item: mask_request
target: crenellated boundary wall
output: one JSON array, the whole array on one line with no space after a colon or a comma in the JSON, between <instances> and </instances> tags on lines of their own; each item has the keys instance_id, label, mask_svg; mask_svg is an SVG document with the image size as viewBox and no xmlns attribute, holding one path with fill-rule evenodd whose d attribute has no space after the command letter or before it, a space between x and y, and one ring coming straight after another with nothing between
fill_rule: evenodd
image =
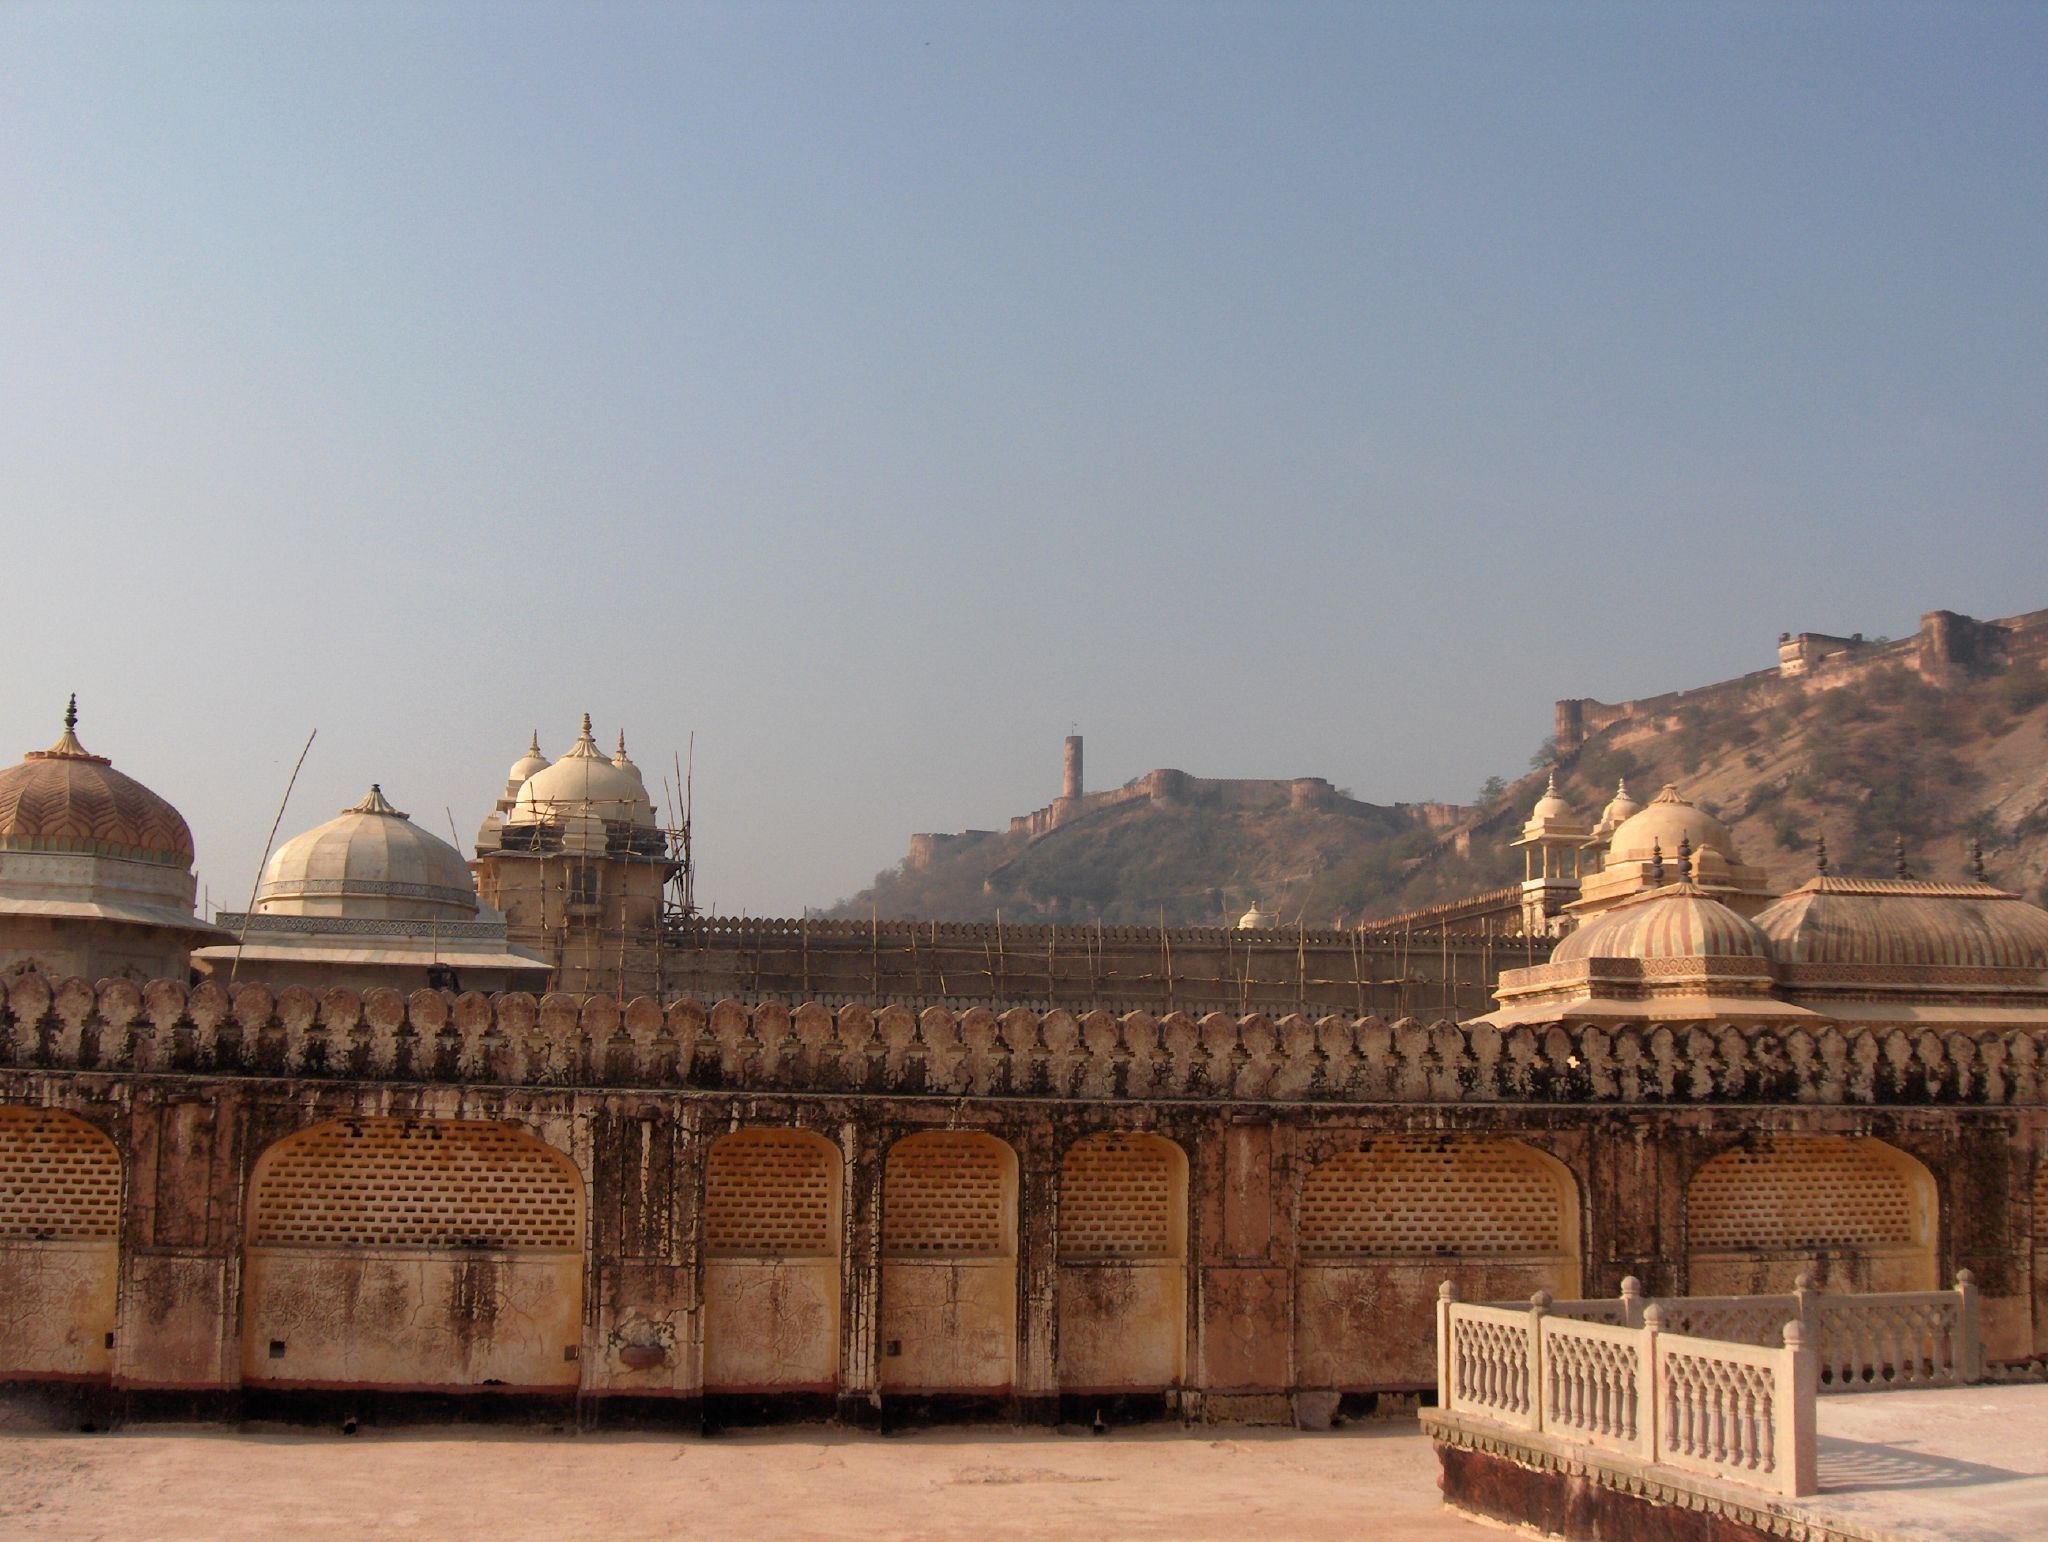
<instances>
[{"instance_id":1,"label":"crenellated boundary wall","mask_svg":"<svg viewBox=\"0 0 2048 1542\"><path fill-rule=\"evenodd\" d=\"M932 1418L1326 1420L1341 1410L1434 1386L1433 1316L1441 1280L1479 1301L1611 1293L1630 1275L1656 1296L1778 1290L1804 1272L1834 1289L1917 1290L1972 1270L1994 1373L2048 1356L2048 1071L2029 1032L1516 1029L1406 1019L678 1001L48 981L24 974L0 998L0 1363L0 1382L78 1417L541 1418L685 1426L819 1414L883 1426Z\"/></svg>"}]
</instances>

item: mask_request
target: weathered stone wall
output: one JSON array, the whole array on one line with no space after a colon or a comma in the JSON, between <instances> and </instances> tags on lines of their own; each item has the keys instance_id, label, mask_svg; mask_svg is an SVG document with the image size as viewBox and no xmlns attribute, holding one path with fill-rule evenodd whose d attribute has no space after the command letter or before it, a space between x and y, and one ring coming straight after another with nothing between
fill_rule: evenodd
<instances>
[{"instance_id":1,"label":"weathered stone wall","mask_svg":"<svg viewBox=\"0 0 2048 1542\"><path fill-rule=\"evenodd\" d=\"M1337 1394L1426 1385L1434 1281L1449 1276L1476 1297L1562 1280L1603 1295L1632 1273L1655 1295L1688 1288L1690 1183L1712 1157L1794 1136L1877 1140L1927 1173L1936 1268L1977 1272L1994 1357L2048 1350L2035 1310L2041 1154L2048 1127L2035 1037L2027 1034L1745 1035L1734 1030L1500 1032L1445 1023L846 1008L393 994L49 982L12 981L0 1017L0 1107L73 1116L108 1136L121 1161L116 1323L108 1366L80 1366L78 1384L129 1409L387 1408L394 1396L573 1402L587 1418L650 1414L687 1421L731 1398L795 1400L871 1421L957 1404L1048 1418L1066 1399L1131 1399L1201 1417L1281 1417ZM411 1251L396 1289L375 1246L330 1256L361 1287L347 1300L351 1337L419 1333L432 1350L394 1368L343 1344L340 1375L287 1376L305 1331L268 1326L342 1287L278 1291L252 1214L267 1153L301 1132L394 1122L427 1154L475 1123L547 1145L575 1173L582 1242L546 1297L567 1319L498 1284L525 1256L494 1234ZM1072 1153L1099 1135L1156 1136L1185 1159L1178 1225L1145 1280L1110 1256L1100 1205L1061 1218ZM805 1131L831 1146L830 1238L775 1232L706 1201L711 1152L734 1130ZM967 1167L927 1171L924 1199L891 1205L890 1156L906 1136L986 1137L1002 1213L992 1234ZM488 1313L532 1320L515 1382L473 1351ZM0 1270L17 1268L38 1240L0 1225ZM1133 1167L1115 1203L1143 1214L1149 1178ZM429 1154L406 1181L428 1194L451 1179ZM817 1182L796 1172L774 1203L815 1203ZM1813 1248L1831 1259L1856 1251L1853 1230ZM1120 1328L1141 1353L1104 1356ZM26 1360L0 1369L13 1380L46 1374Z\"/></svg>"}]
</instances>

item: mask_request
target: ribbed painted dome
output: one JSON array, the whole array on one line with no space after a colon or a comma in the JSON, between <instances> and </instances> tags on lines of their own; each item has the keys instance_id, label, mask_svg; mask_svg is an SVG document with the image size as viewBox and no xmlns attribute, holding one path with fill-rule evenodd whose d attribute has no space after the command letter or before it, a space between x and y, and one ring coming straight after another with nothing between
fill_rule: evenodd
<instances>
[{"instance_id":1,"label":"ribbed painted dome","mask_svg":"<svg viewBox=\"0 0 2048 1542\"><path fill-rule=\"evenodd\" d=\"M66 711L64 732L50 750L28 753L20 764L0 773L0 849L79 853L189 868L195 855L191 834L185 820L170 803L140 783L113 768L109 759L88 753L75 737L76 697Z\"/></svg>"},{"instance_id":2,"label":"ribbed painted dome","mask_svg":"<svg viewBox=\"0 0 2048 1542\"><path fill-rule=\"evenodd\" d=\"M337 916L373 919L475 919L478 899L469 869L457 849L417 826L387 801L374 783L367 797L335 818L290 840L271 857L258 890L256 910L264 914Z\"/></svg>"},{"instance_id":3,"label":"ribbed painted dome","mask_svg":"<svg viewBox=\"0 0 2048 1542\"><path fill-rule=\"evenodd\" d=\"M652 828L654 821L651 803L636 771L613 764L596 747L587 713L577 742L559 760L531 777L520 789L507 825L558 824L571 815L589 814L605 821Z\"/></svg>"},{"instance_id":4,"label":"ribbed painted dome","mask_svg":"<svg viewBox=\"0 0 2048 1542\"><path fill-rule=\"evenodd\" d=\"M1666 784L1650 804L1623 820L1614 829L1607 856L1609 864L1630 861L1650 861L1658 848L1666 862L1677 861L1682 841L1689 839L1693 853L1712 849L1731 862L1740 861L1731 834L1719 820L1680 795L1674 785Z\"/></svg>"},{"instance_id":5,"label":"ribbed painted dome","mask_svg":"<svg viewBox=\"0 0 2048 1542\"><path fill-rule=\"evenodd\" d=\"M1551 955L1552 963L1592 958L1748 957L1769 958L1768 942L1758 926L1689 883L1671 885L1598 916L1564 938Z\"/></svg>"},{"instance_id":6,"label":"ribbed painted dome","mask_svg":"<svg viewBox=\"0 0 2048 1542\"><path fill-rule=\"evenodd\" d=\"M1991 885L1821 877L1812 879L1760 913L1756 919L1776 958L1785 963L1987 967L2048 971L2048 912Z\"/></svg>"}]
</instances>

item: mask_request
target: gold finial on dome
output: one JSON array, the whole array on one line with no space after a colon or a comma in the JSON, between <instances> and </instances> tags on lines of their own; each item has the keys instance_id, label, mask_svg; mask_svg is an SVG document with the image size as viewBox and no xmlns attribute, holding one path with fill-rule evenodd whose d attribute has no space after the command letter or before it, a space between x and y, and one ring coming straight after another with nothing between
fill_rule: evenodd
<instances>
[{"instance_id":1,"label":"gold finial on dome","mask_svg":"<svg viewBox=\"0 0 2048 1542\"><path fill-rule=\"evenodd\" d=\"M1661 887L1665 883L1663 854L1660 840L1653 840L1650 868L1650 882L1652 887Z\"/></svg>"},{"instance_id":2,"label":"gold finial on dome","mask_svg":"<svg viewBox=\"0 0 2048 1542\"><path fill-rule=\"evenodd\" d=\"M1817 875L1824 877L1829 873L1829 861L1824 832L1816 835L1816 871Z\"/></svg>"},{"instance_id":3,"label":"gold finial on dome","mask_svg":"<svg viewBox=\"0 0 2048 1542\"><path fill-rule=\"evenodd\" d=\"M1679 882L1691 883L1693 874L1693 861L1692 844L1689 835L1681 835L1678 859Z\"/></svg>"},{"instance_id":4,"label":"gold finial on dome","mask_svg":"<svg viewBox=\"0 0 2048 1542\"><path fill-rule=\"evenodd\" d=\"M59 738L48 750L30 752L23 758L32 760L43 759L64 759L85 760L105 765L112 764L107 758L94 755L87 751L76 737L75 730L78 719L76 692L70 694L63 718L63 730Z\"/></svg>"},{"instance_id":5,"label":"gold finial on dome","mask_svg":"<svg viewBox=\"0 0 2048 1542\"><path fill-rule=\"evenodd\" d=\"M528 754L539 757L542 753L538 742L537 726L531 733Z\"/></svg>"},{"instance_id":6,"label":"gold finial on dome","mask_svg":"<svg viewBox=\"0 0 2048 1542\"><path fill-rule=\"evenodd\" d=\"M1983 845L1981 836L1975 836L1972 842L1970 872L1975 882L1982 884L1988 882Z\"/></svg>"},{"instance_id":7,"label":"gold finial on dome","mask_svg":"<svg viewBox=\"0 0 2048 1542\"><path fill-rule=\"evenodd\" d=\"M368 794L356 804L342 810L343 814L356 813L387 816L405 819L409 817L389 802L382 793L380 784L373 782Z\"/></svg>"},{"instance_id":8,"label":"gold finial on dome","mask_svg":"<svg viewBox=\"0 0 2048 1542\"><path fill-rule=\"evenodd\" d=\"M586 711L582 716L579 736L569 751L565 752L563 759L606 759L595 744L590 714Z\"/></svg>"},{"instance_id":9,"label":"gold finial on dome","mask_svg":"<svg viewBox=\"0 0 2048 1542\"><path fill-rule=\"evenodd\" d=\"M1895 836L1894 850L1895 864L1895 876L1900 880L1910 880L1912 875L1901 833Z\"/></svg>"}]
</instances>

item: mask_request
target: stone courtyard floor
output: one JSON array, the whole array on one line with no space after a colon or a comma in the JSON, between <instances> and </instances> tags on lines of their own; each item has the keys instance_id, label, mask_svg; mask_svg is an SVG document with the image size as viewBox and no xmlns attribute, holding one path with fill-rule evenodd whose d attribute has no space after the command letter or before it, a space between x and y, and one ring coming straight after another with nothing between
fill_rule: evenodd
<instances>
[{"instance_id":1,"label":"stone courtyard floor","mask_svg":"<svg viewBox=\"0 0 2048 1542\"><path fill-rule=\"evenodd\" d=\"M1212 1538L1248 1542L1369 1536L1374 1542L1503 1537L1504 1531L1459 1519L1439 1505L1433 1448L1409 1421L1364 1421L1327 1433L1157 1426L1094 1437L1039 1431L948 1429L883 1436L826 1427L700 1437L443 1428L339 1433L149 1426L102 1434L0 1433L0 1536L291 1539L369 1533L427 1537L956 1538Z\"/></svg>"},{"instance_id":2,"label":"stone courtyard floor","mask_svg":"<svg viewBox=\"0 0 2048 1542\"><path fill-rule=\"evenodd\" d=\"M2027 1542L2048 1536L2048 1383L1821 1397L1818 1409L1820 1495L1793 1503L1796 1509L1874 1532L1952 1542Z\"/></svg>"}]
</instances>

